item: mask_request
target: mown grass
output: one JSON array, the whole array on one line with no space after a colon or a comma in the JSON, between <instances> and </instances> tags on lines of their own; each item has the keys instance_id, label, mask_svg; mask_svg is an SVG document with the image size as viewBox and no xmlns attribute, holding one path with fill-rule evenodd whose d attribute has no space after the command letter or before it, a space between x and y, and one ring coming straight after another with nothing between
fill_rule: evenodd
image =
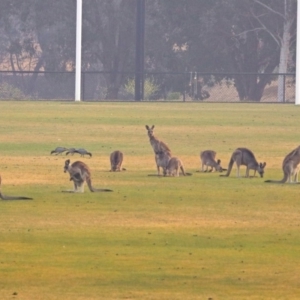
<instances>
[{"instance_id":1,"label":"mown grass","mask_svg":"<svg viewBox=\"0 0 300 300\"><path fill-rule=\"evenodd\" d=\"M299 186L267 184L260 178L235 178L235 168L230 178L222 178L216 173L206 174L195 172L200 169L199 150L214 149L226 168L232 151L237 147L248 147L253 150L258 160L267 162L265 178L282 179L281 163L284 156L299 144L298 133L299 107L292 105L258 104L174 103L77 103L55 102L9 102L0 102L0 150L1 156L0 173L3 179L3 193L10 195L26 195L34 197L34 201L1 201L0 236L0 299L256 299L299 299L300 253ZM57 146L84 147L93 153L93 158L71 157L71 161L81 159L92 168L94 186L113 188L114 193L91 193L86 189L84 194L65 194L60 191L72 187L67 175L63 173L64 156L50 156L50 151ZM146 134L145 125L155 124L157 136L168 143L174 154L183 160L186 170L193 173L191 177L169 178L148 177L156 172L152 150ZM124 151L126 172L109 173L109 153L117 149Z\"/></svg>"}]
</instances>

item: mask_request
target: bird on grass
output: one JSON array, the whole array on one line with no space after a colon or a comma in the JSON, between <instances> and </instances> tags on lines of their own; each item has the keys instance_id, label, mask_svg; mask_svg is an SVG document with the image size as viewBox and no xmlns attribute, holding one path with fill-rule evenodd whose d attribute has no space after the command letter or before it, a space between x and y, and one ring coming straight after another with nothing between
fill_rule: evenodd
<instances>
[{"instance_id":1,"label":"bird on grass","mask_svg":"<svg viewBox=\"0 0 300 300\"><path fill-rule=\"evenodd\" d=\"M52 150L50 154L53 155L51 154L59 155L57 154L61 154L69 149L66 148L64 147L59 147L55 148L54 150Z\"/></svg>"},{"instance_id":2,"label":"bird on grass","mask_svg":"<svg viewBox=\"0 0 300 300\"><path fill-rule=\"evenodd\" d=\"M90 155L88 156L92 157L92 153L89 152L85 149L81 148L77 149L73 148L70 148L66 153L66 155L70 154L74 155L72 154L76 153L80 154L83 158L84 155Z\"/></svg>"}]
</instances>

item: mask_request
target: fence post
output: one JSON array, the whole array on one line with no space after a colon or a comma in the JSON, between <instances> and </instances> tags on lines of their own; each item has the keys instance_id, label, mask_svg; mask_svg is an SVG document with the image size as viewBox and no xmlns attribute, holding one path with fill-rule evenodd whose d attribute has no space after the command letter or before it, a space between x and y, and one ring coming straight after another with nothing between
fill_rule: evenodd
<instances>
[{"instance_id":1,"label":"fence post","mask_svg":"<svg viewBox=\"0 0 300 300\"><path fill-rule=\"evenodd\" d=\"M198 98L198 74L199 73L195 72L194 79L194 91L193 98L194 100Z\"/></svg>"},{"instance_id":2,"label":"fence post","mask_svg":"<svg viewBox=\"0 0 300 300\"><path fill-rule=\"evenodd\" d=\"M286 100L286 75L283 75L283 101L285 104Z\"/></svg>"},{"instance_id":3,"label":"fence post","mask_svg":"<svg viewBox=\"0 0 300 300\"><path fill-rule=\"evenodd\" d=\"M76 59L75 80L75 101L80 101L81 93L80 89L81 87L81 60L82 40L82 0L77 0L76 24Z\"/></svg>"},{"instance_id":4,"label":"fence post","mask_svg":"<svg viewBox=\"0 0 300 300\"><path fill-rule=\"evenodd\" d=\"M80 73L82 74L82 79L81 83L82 87L81 85L82 92L82 96L81 94L82 100L83 102L85 100L84 95L85 95L84 91L85 85L85 72Z\"/></svg>"}]
</instances>

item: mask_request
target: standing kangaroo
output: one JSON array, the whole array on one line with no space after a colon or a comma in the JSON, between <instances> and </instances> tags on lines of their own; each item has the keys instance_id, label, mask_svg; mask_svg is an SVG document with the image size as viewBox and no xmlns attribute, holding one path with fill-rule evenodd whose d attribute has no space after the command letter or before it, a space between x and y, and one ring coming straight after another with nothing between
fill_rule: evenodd
<instances>
[{"instance_id":1,"label":"standing kangaroo","mask_svg":"<svg viewBox=\"0 0 300 300\"><path fill-rule=\"evenodd\" d=\"M283 179L279 181L272 180L268 180L264 182L273 183L287 183L285 182L294 183L298 183L298 178L300 159L300 146L298 146L298 147L288 154L284 159L282 164L282 168L284 175Z\"/></svg>"},{"instance_id":2,"label":"standing kangaroo","mask_svg":"<svg viewBox=\"0 0 300 300\"><path fill-rule=\"evenodd\" d=\"M254 170L254 177L256 172L257 171L260 175L260 177L263 177L264 173L264 169L266 165L266 163L258 163L252 151L246 148L237 148L233 153L230 160L227 172L225 175L219 175L222 176L229 176L232 169L232 167L234 163L235 162L237 166L237 177L240 177L240 166L245 164L246 168L246 177L249 177L249 172L250 170Z\"/></svg>"},{"instance_id":3,"label":"standing kangaroo","mask_svg":"<svg viewBox=\"0 0 300 300\"><path fill-rule=\"evenodd\" d=\"M171 158L171 151L167 144L160 140L155 137L153 132L155 127L153 124L151 128L147 125L145 125L146 130L147 130L150 142L151 145L155 154L155 159L157 167L158 175L160 175L160 167L164 168L163 169L164 175L165 175L166 170L165 170L167 163L166 161Z\"/></svg>"},{"instance_id":4,"label":"standing kangaroo","mask_svg":"<svg viewBox=\"0 0 300 300\"><path fill-rule=\"evenodd\" d=\"M111 170L109 171L116 171L127 170L123 168L121 170L121 168L123 161L123 153L121 151L117 150L110 154L110 158Z\"/></svg>"},{"instance_id":5,"label":"standing kangaroo","mask_svg":"<svg viewBox=\"0 0 300 300\"><path fill-rule=\"evenodd\" d=\"M176 157L172 157L169 161L166 170L167 168L167 174L170 176L179 176L180 170L185 177L186 175L186 174L182 163L180 159Z\"/></svg>"},{"instance_id":6,"label":"standing kangaroo","mask_svg":"<svg viewBox=\"0 0 300 300\"><path fill-rule=\"evenodd\" d=\"M1 190L1 186L2 180L0 175L0 198L3 200L32 200L33 198L22 196L9 196L2 194Z\"/></svg>"},{"instance_id":7,"label":"standing kangaroo","mask_svg":"<svg viewBox=\"0 0 300 300\"><path fill-rule=\"evenodd\" d=\"M215 160L216 154L216 152L212 150L206 150L200 153L200 158L202 163L202 167L201 171L204 172L212 172L214 168L217 171L221 172L225 170L225 169L222 168L220 164L221 164L221 160L218 159L217 161ZM208 171L208 167L211 167L210 171L209 169ZM204 166L206 166L206 168L204 171Z\"/></svg>"},{"instance_id":8,"label":"standing kangaroo","mask_svg":"<svg viewBox=\"0 0 300 300\"><path fill-rule=\"evenodd\" d=\"M84 182L86 181L87 184L91 192L110 192L113 190L107 189L97 189L92 186L91 175L91 173L89 167L84 163L80 161L73 162L70 166L70 161L69 159L65 161L64 169L64 173L69 172L70 176L70 181L74 181L74 190L70 190L64 191L62 192L70 192L74 193L79 192L84 192Z\"/></svg>"},{"instance_id":9,"label":"standing kangaroo","mask_svg":"<svg viewBox=\"0 0 300 300\"><path fill-rule=\"evenodd\" d=\"M171 152L171 151L167 144L162 141L161 141L155 137L153 132L155 127L153 124L151 128L147 125L144 127L146 127L148 134L150 142L151 145L155 153L166 152L172 153Z\"/></svg>"}]
</instances>

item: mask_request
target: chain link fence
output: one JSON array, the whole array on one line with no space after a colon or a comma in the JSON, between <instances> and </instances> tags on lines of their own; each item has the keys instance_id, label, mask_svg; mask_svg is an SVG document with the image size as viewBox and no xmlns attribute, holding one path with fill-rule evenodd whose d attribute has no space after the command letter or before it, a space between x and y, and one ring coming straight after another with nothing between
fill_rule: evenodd
<instances>
[{"instance_id":1,"label":"chain link fence","mask_svg":"<svg viewBox=\"0 0 300 300\"><path fill-rule=\"evenodd\" d=\"M268 82L263 89L259 100L254 101L267 102L278 102L279 92L282 94L280 102L295 103L295 74L290 73L284 74L261 74L231 74L188 72L177 73L159 72L157 73L153 72L144 74L144 101L192 101L215 102L233 102L248 101L249 98L243 96L236 83L239 79L243 79L244 86L243 87L245 91L253 89L253 85L248 87L246 83L253 82L254 77L254 93L258 78L262 80L264 76L269 76ZM0 99L10 100L14 99L21 100L74 100L75 82L75 72L46 72L14 71L0 71ZM82 85L81 89L82 93L81 99L84 101L101 101L106 100L133 101L134 97L134 73L90 72L82 72ZM115 96L112 100L107 98L109 88L106 82L114 82L111 78L116 78Z\"/></svg>"}]
</instances>

